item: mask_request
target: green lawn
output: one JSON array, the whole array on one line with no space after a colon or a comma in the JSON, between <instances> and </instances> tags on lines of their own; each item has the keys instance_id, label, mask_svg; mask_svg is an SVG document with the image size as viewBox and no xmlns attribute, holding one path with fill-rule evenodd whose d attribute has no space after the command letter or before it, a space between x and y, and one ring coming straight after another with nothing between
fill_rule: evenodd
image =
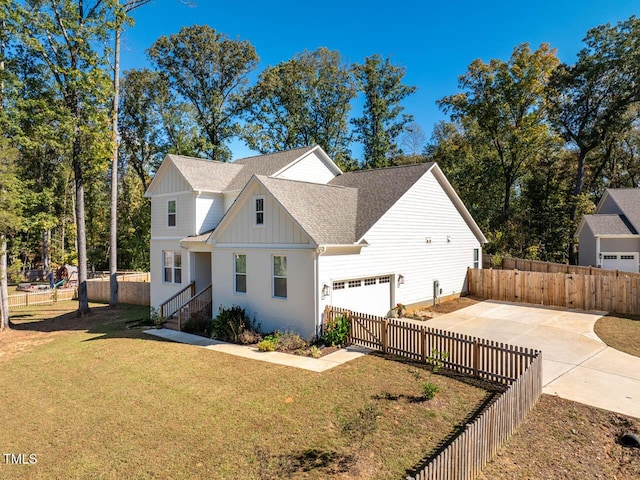
<instances>
[{"instance_id":1,"label":"green lawn","mask_svg":"<svg viewBox=\"0 0 640 480\"><path fill-rule=\"evenodd\" d=\"M20 313L16 330L0 338L0 350L21 341L24 347L0 358L0 383L2 390L0 405L0 445L3 453L37 454L36 465L7 465L0 456L0 478L328 478L400 478L454 430L488 396L486 391L415 366L370 355L321 374L231 356L190 346L161 341L136 330L125 330L124 320L144 317L146 309L126 305L114 311L94 305L92 317L78 320L74 315L64 315L75 303L62 302L47 310L58 317L48 320L41 310L30 309ZM375 404L379 412L376 431L365 439L362 450L348 441L341 429L343 419L352 419L366 404ZM427 380L439 386L439 393L429 402L413 402Z\"/></svg>"}]
</instances>

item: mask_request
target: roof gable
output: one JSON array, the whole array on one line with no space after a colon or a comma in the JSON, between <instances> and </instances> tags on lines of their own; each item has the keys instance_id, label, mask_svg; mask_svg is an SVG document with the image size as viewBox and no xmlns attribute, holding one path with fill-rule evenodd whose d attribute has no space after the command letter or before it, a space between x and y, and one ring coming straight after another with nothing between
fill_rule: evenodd
<instances>
[{"instance_id":1,"label":"roof gable","mask_svg":"<svg viewBox=\"0 0 640 480\"><path fill-rule=\"evenodd\" d=\"M596 209L596 214L602 213L618 213L624 215L636 232L640 231L640 188L630 188L628 189L606 189L605 192ZM617 207L617 212L611 211L612 207L611 202Z\"/></svg>"},{"instance_id":2,"label":"roof gable","mask_svg":"<svg viewBox=\"0 0 640 480\"><path fill-rule=\"evenodd\" d=\"M361 239L381 217L399 200L401 196L423 176L434 164L430 162L421 164L366 170L344 173L330 181L329 185L336 185L357 189L357 208L356 235L357 239Z\"/></svg>"}]
</instances>

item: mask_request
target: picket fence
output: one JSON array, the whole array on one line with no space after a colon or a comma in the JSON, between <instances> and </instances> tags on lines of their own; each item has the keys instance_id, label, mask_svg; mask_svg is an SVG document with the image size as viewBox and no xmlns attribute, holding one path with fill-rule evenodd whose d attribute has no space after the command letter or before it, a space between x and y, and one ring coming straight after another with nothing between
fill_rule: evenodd
<instances>
[{"instance_id":1,"label":"picket fence","mask_svg":"<svg viewBox=\"0 0 640 480\"><path fill-rule=\"evenodd\" d=\"M324 324L332 322L340 315L346 316L350 326L348 343L379 350L386 353L423 362L436 362L447 369L505 385L504 391L467 423L461 431L406 479L425 480L449 479L454 480L466 480L476 478L486 464L490 460L532 409L542 393L542 359L541 352L427 327L411 322L374 316L329 306L325 309Z\"/></svg>"}]
</instances>

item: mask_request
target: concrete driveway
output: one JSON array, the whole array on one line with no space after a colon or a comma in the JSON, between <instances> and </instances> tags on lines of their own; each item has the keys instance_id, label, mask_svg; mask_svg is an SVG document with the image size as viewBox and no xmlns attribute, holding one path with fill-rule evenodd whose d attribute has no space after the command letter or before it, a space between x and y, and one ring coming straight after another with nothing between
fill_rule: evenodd
<instances>
[{"instance_id":1,"label":"concrete driveway","mask_svg":"<svg viewBox=\"0 0 640 480\"><path fill-rule=\"evenodd\" d=\"M605 345L594 333L594 324L606 312L591 312L518 304L489 300L470 306L458 311L436 317L426 322L429 327L439 328L515 345L538 349L543 351L543 392L582 403L640 418L640 358L623 353Z\"/></svg>"}]
</instances>

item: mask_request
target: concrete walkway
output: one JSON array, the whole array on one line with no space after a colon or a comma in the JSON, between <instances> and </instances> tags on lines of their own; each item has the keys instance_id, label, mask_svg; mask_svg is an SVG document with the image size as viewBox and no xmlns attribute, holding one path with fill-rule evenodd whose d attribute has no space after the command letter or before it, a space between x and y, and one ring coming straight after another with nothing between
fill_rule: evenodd
<instances>
[{"instance_id":1,"label":"concrete walkway","mask_svg":"<svg viewBox=\"0 0 640 480\"><path fill-rule=\"evenodd\" d=\"M543 392L582 403L640 418L640 358L623 353L607 346L594 332L595 322L607 312L589 312L495 301L491 300L478 303L458 311L436 317L424 323L428 326L494 340L500 342L543 350Z\"/></svg>"},{"instance_id":2,"label":"concrete walkway","mask_svg":"<svg viewBox=\"0 0 640 480\"><path fill-rule=\"evenodd\" d=\"M234 344L218 341L187 333L168 329L151 329L144 331L144 333L173 341L192 345L245 358L317 372L325 371L370 353L369 349L354 346L341 349L318 359L279 352L261 352L255 347Z\"/></svg>"}]
</instances>

